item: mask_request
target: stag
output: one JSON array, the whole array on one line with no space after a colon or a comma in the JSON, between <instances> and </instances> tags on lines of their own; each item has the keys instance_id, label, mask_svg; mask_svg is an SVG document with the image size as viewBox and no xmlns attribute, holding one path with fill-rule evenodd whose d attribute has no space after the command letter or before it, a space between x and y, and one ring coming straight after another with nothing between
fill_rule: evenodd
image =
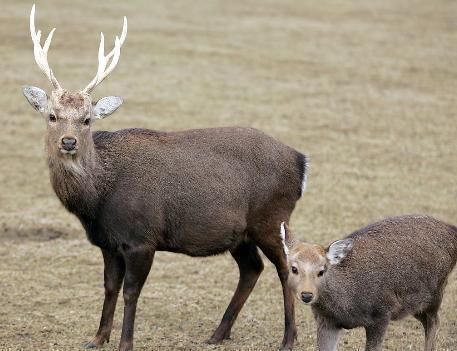
<instances>
[{"instance_id":1,"label":"stag","mask_svg":"<svg viewBox=\"0 0 457 351\"><path fill-rule=\"evenodd\" d=\"M291 349L296 337L293 294L287 284L288 273L287 260L278 231L282 221L288 222L295 205L305 189L307 160L304 155L257 130L249 128L221 128L168 132L143 129L126 129L113 132L91 130L93 122L108 116L117 110L122 103L121 97L107 96L93 103L90 94L115 68L120 58L120 51L127 34L127 21L125 17L121 36L115 38L114 48L105 56L103 32L101 36L96 77L81 91L70 91L62 88L48 64L47 55L55 29L51 31L42 47L40 42L41 32L36 32L34 23L35 9L33 5L30 17L30 27L36 63L52 84L52 91L49 96L40 88L27 86L23 88L23 93L31 105L40 112L47 124L46 149L52 187L64 207L79 219L90 242L101 249L104 262L105 296L99 328L94 338L86 344L87 348L98 347L109 341L118 295L123 283L124 312L119 351L133 350L134 323L138 298L157 251L167 251L202 257L229 251L240 268L238 285L221 321L208 342L218 344L229 337L233 323L252 290L263 269L259 248L275 266L283 289L285 329L282 349Z\"/></svg>"}]
</instances>

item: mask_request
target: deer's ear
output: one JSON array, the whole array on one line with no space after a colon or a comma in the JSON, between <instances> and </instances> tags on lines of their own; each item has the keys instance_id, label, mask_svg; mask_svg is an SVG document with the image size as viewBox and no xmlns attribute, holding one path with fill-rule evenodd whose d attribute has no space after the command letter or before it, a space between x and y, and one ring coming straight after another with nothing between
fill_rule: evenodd
<instances>
[{"instance_id":1,"label":"deer's ear","mask_svg":"<svg viewBox=\"0 0 457 351\"><path fill-rule=\"evenodd\" d=\"M98 101L97 102L94 107L94 118L101 119L105 118L113 113L120 107L123 102L122 98L121 97L113 96L107 96L109 97L104 97L102 98Z\"/></svg>"},{"instance_id":2,"label":"deer's ear","mask_svg":"<svg viewBox=\"0 0 457 351\"><path fill-rule=\"evenodd\" d=\"M280 226L280 233L281 241L283 246L283 250L288 258L289 253L292 248L292 242L290 232L288 225L284 222L282 222Z\"/></svg>"},{"instance_id":3,"label":"deer's ear","mask_svg":"<svg viewBox=\"0 0 457 351\"><path fill-rule=\"evenodd\" d=\"M348 239L334 241L328 248L326 254L327 258L332 265L338 264L344 260L347 255L351 252L353 245L353 239L350 238Z\"/></svg>"},{"instance_id":4,"label":"deer's ear","mask_svg":"<svg viewBox=\"0 0 457 351\"><path fill-rule=\"evenodd\" d=\"M48 97L45 91L39 88L31 86L24 86L22 90L23 90L23 93L27 100L34 109L39 112L42 113L47 110L48 101Z\"/></svg>"}]
</instances>

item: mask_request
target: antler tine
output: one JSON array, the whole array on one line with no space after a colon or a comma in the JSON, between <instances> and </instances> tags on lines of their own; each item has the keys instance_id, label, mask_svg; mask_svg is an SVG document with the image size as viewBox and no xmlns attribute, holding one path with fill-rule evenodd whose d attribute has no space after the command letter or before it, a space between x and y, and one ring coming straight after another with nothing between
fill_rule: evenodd
<instances>
[{"instance_id":1,"label":"antler tine","mask_svg":"<svg viewBox=\"0 0 457 351\"><path fill-rule=\"evenodd\" d=\"M43 47L41 47L41 31L36 32L35 24L34 20L35 16L35 4L33 4L30 16L30 29L32 40L34 44L34 52L35 60L37 64L42 71L48 78L55 89L62 89L59 83L55 77L48 63L47 54L56 28L53 28L46 39Z\"/></svg>"},{"instance_id":2,"label":"antler tine","mask_svg":"<svg viewBox=\"0 0 457 351\"><path fill-rule=\"evenodd\" d=\"M126 38L127 34L127 18L125 15L123 18L123 27L121 35L119 39L120 39L120 46L122 47L123 44ZM108 58L112 57L115 51L115 48L113 48L113 50L107 55L107 59Z\"/></svg>"},{"instance_id":3,"label":"antler tine","mask_svg":"<svg viewBox=\"0 0 457 351\"><path fill-rule=\"evenodd\" d=\"M98 55L98 59L99 63L96 76L94 78L82 91L88 94L97 86L113 71L117 64L120 58L120 50L126 38L127 32L127 19L124 15L123 31L122 29L121 37L116 36L114 48L105 56L104 53L104 36L102 31L100 38L100 43ZM106 67L110 59L111 59L108 69Z\"/></svg>"},{"instance_id":4,"label":"antler tine","mask_svg":"<svg viewBox=\"0 0 457 351\"><path fill-rule=\"evenodd\" d=\"M98 57L99 64L97 72L97 77L101 76L103 73L105 69L107 61L105 58L104 51L104 35L102 31L100 34L100 41Z\"/></svg>"}]
</instances>

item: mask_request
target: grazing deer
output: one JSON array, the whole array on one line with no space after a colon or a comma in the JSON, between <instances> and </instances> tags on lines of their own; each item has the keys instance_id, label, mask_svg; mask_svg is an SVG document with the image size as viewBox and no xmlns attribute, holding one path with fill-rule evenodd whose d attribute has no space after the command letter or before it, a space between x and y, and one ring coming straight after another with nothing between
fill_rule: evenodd
<instances>
[{"instance_id":1,"label":"grazing deer","mask_svg":"<svg viewBox=\"0 0 457 351\"><path fill-rule=\"evenodd\" d=\"M298 299L306 304L310 304L317 323L317 342L319 351L336 351L341 330L364 327L366 332L366 351L381 351L386 328L391 320L398 320L411 314L422 323L425 331L425 351L435 351L435 343L439 322L438 314L448 277L457 262L457 227L445 223L428 216L403 216L385 219L354 232L345 239L336 241L326 248L319 245L298 242L288 239L288 265L290 270L288 284ZM286 228L283 224L282 233L286 233Z\"/></svg>"},{"instance_id":2,"label":"grazing deer","mask_svg":"<svg viewBox=\"0 0 457 351\"><path fill-rule=\"evenodd\" d=\"M113 70L118 62L127 31L126 18L120 38L116 37L114 49L105 56L103 33L101 37L98 59L99 65L96 76L81 92L71 92L61 87L48 63L47 56L54 29L41 47L40 40L41 33L35 31L33 6L30 17L30 27L36 63L51 82L53 89L49 97L41 88L24 87L23 92L30 104L41 113L47 124L46 142L48 162L52 187L63 205L81 221L90 242L101 249L104 262L105 298L99 328L94 338L85 345L89 348L101 346L110 337L117 298L122 284L125 305L119 351L125 351L133 349L134 322L138 297L149 272L156 251L169 251L195 256L209 256L229 251L239 266L240 278L235 293L219 325L208 342L219 343L228 338L233 324L263 269L259 248L275 266L283 289L285 320L285 331L282 348L291 349L296 336L293 295L287 285L288 267L281 240L277 234L282 220L288 221L297 201L302 195L306 182L306 157L300 153L255 129L243 128L225 128L205 129L176 132L163 132L144 129L129 129L112 132L100 131L92 132L91 127L94 122L113 113L122 103L122 98L110 96L93 103L90 94Z\"/></svg>"}]
</instances>

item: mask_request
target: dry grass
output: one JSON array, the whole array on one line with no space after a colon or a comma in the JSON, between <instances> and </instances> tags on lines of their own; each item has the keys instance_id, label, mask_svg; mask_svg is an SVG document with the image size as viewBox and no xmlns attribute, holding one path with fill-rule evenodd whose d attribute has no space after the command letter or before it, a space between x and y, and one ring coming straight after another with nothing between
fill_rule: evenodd
<instances>
[{"instance_id":1,"label":"dry grass","mask_svg":"<svg viewBox=\"0 0 457 351\"><path fill-rule=\"evenodd\" d=\"M95 75L98 32L103 29L110 38L121 28L121 15L129 16L130 30L118 69L95 94L121 94L127 102L118 113L95 127L111 130L132 126L169 130L230 125L255 126L312 156L309 190L295 212L292 224L303 239L324 243L384 216L406 213L428 213L453 223L457 222L456 96L457 86L457 2L447 1L292 1L163 1L108 2L50 1L37 3L37 26L47 33L51 26L58 27L49 56L56 75L66 88L80 89ZM78 222L64 211L50 188L43 149L44 124L26 103L19 86L26 84L49 87L34 62L27 25L30 2L5 0L0 15L1 40L0 159L0 350L75 350L96 331L103 296L102 261L97 249L88 245ZM236 350L270 350L279 345L282 333L282 307L279 285L272 265L268 266L234 327L231 340L216 348L203 344L218 322L237 282L237 269L228 255L201 260L160 252L141 298L136 329L136 350ZM452 275L443 304L439 350L457 349L457 277ZM390 325L385 350L422 350L423 333L417 322L410 319ZM299 337L296 349L313 350L314 327L309 308L298 308ZM340 350L360 350L363 344L362 331L350 331L345 337ZM115 351L120 333L120 316L118 312L111 343L103 349Z\"/></svg>"}]
</instances>

